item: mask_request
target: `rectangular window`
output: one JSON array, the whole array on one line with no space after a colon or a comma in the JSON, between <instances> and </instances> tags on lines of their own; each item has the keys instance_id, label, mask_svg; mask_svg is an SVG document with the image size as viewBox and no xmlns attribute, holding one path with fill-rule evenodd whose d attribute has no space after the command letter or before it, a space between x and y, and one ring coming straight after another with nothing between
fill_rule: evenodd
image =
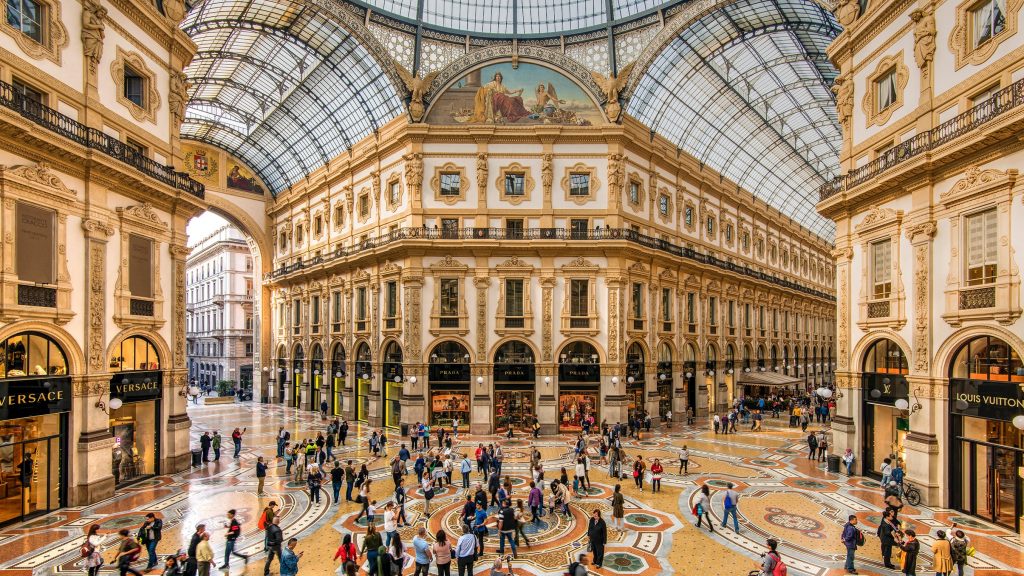
<instances>
[{"instance_id":1,"label":"rectangular window","mask_svg":"<svg viewBox=\"0 0 1024 576\"><path fill-rule=\"evenodd\" d=\"M44 7L34 0L7 0L7 23L17 29L30 38L39 43L43 43L43 35Z\"/></svg>"},{"instance_id":2,"label":"rectangular window","mask_svg":"<svg viewBox=\"0 0 1024 576\"><path fill-rule=\"evenodd\" d=\"M686 207L684 214L684 219L685 223L688 227L693 225L693 207Z\"/></svg>"},{"instance_id":3,"label":"rectangular window","mask_svg":"<svg viewBox=\"0 0 1024 576\"><path fill-rule=\"evenodd\" d=\"M128 249L129 253L129 290L133 296L148 298L153 297L153 267L152 263L153 251L153 241L148 238L132 234L129 237Z\"/></svg>"},{"instance_id":4,"label":"rectangular window","mask_svg":"<svg viewBox=\"0 0 1024 576\"><path fill-rule=\"evenodd\" d=\"M510 173L505 175L505 196L524 196L525 178L525 174L519 173Z\"/></svg>"},{"instance_id":5,"label":"rectangular window","mask_svg":"<svg viewBox=\"0 0 1024 576\"><path fill-rule=\"evenodd\" d=\"M440 316L457 317L459 314L459 279L448 278L440 279Z\"/></svg>"},{"instance_id":6,"label":"rectangular window","mask_svg":"<svg viewBox=\"0 0 1024 576\"><path fill-rule=\"evenodd\" d=\"M732 224L727 224L725 230L725 237L727 242L731 242L732 240L733 228Z\"/></svg>"},{"instance_id":7,"label":"rectangular window","mask_svg":"<svg viewBox=\"0 0 1024 576\"><path fill-rule=\"evenodd\" d=\"M993 283L996 277L997 271L997 214L995 208L984 212L974 214L967 217L966 227L967 261L967 284L972 286Z\"/></svg>"},{"instance_id":8,"label":"rectangular window","mask_svg":"<svg viewBox=\"0 0 1024 576\"><path fill-rule=\"evenodd\" d=\"M298 224L295 229L295 240L296 244L301 244L304 239L304 228L302 224Z\"/></svg>"},{"instance_id":9,"label":"rectangular window","mask_svg":"<svg viewBox=\"0 0 1024 576\"><path fill-rule=\"evenodd\" d=\"M584 317L589 315L589 280L585 279L572 279L570 282L570 316L575 317Z\"/></svg>"},{"instance_id":10,"label":"rectangular window","mask_svg":"<svg viewBox=\"0 0 1024 576\"><path fill-rule=\"evenodd\" d=\"M367 288L364 286L356 288L356 311L355 318L357 322L364 322L367 318Z\"/></svg>"},{"instance_id":11,"label":"rectangular window","mask_svg":"<svg viewBox=\"0 0 1024 576\"><path fill-rule=\"evenodd\" d=\"M590 195L590 173L570 173L570 186L569 195L575 197L582 197Z\"/></svg>"},{"instance_id":12,"label":"rectangular window","mask_svg":"<svg viewBox=\"0 0 1024 576\"><path fill-rule=\"evenodd\" d=\"M505 279L505 313L506 317L520 317L524 316L524 281L521 279Z\"/></svg>"},{"instance_id":13,"label":"rectangular window","mask_svg":"<svg viewBox=\"0 0 1024 576\"><path fill-rule=\"evenodd\" d=\"M669 197L665 195L659 195L659 213L663 216L668 216L669 212Z\"/></svg>"},{"instance_id":14,"label":"rectangular window","mask_svg":"<svg viewBox=\"0 0 1024 576\"><path fill-rule=\"evenodd\" d=\"M971 104L972 107L977 106L986 102L993 98L1001 89L998 83L981 92L976 94L970 98Z\"/></svg>"},{"instance_id":15,"label":"rectangular window","mask_svg":"<svg viewBox=\"0 0 1024 576\"><path fill-rule=\"evenodd\" d=\"M385 298L385 317L390 318L395 318L397 314L398 299L397 282L391 281L386 283Z\"/></svg>"},{"instance_id":16,"label":"rectangular window","mask_svg":"<svg viewBox=\"0 0 1024 576\"><path fill-rule=\"evenodd\" d=\"M368 195L364 194L359 196L359 213L360 217L364 217L368 216L369 212L369 199Z\"/></svg>"},{"instance_id":17,"label":"rectangular window","mask_svg":"<svg viewBox=\"0 0 1024 576\"><path fill-rule=\"evenodd\" d=\"M708 302L708 315L709 325L713 326L717 325L717 297L709 297Z\"/></svg>"},{"instance_id":18,"label":"rectangular window","mask_svg":"<svg viewBox=\"0 0 1024 576\"><path fill-rule=\"evenodd\" d=\"M286 303L282 302L279 305L279 312L278 325L282 327L286 325L286 321L287 321L286 317L287 313L286 307Z\"/></svg>"},{"instance_id":19,"label":"rectangular window","mask_svg":"<svg viewBox=\"0 0 1024 576\"><path fill-rule=\"evenodd\" d=\"M454 239L458 237L459 225L459 219L455 218L441 218L441 232L442 238Z\"/></svg>"},{"instance_id":20,"label":"rectangular window","mask_svg":"<svg viewBox=\"0 0 1024 576\"><path fill-rule=\"evenodd\" d=\"M17 78L12 78L13 91L16 98L20 96L22 101L21 108L38 114L43 106L46 106L47 102L46 95L42 92L35 89L22 82Z\"/></svg>"},{"instance_id":21,"label":"rectangular window","mask_svg":"<svg viewBox=\"0 0 1024 576\"><path fill-rule=\"evenodd\" d=\"M708 216L706 220L706 226L708 236L713 236L715 228L715 222L714 217Z\"/></svg>"},{"instance_id":22,"label":"rectangular window","mask_svg":"<svg viewBox=\"0 0 1024 576\"><path fill-rule=\"evenodd\" d=\"M589 226L589 220L584 218L575 218L570 220L570 234L572 239L586 239L587 237Z\"/></svg>"},{"instance_id":23,"label":"rectangular window","mask_svg":"<svg viewBox=\"0 0 1024 576\"><path fill-rule=\"evenodd\" d=\"M765 320L765 310L764 306L760 306L758 310L758 323L759 329L763 331L766 329Z\"/></svg>"},{"instance_id":24,"label":"rectangular window","mask_svg":"<svg viewBox=\"0 0 1024 576\"><path fill-rule=\"evenodd\" d=\"M871 267L872 281L872 297L875 299L882 299L889 298L891 293L891 240L888 239L872 243L871 247L872 269Z\"/></svg>"},{"instance_id":25,"label":"rectangular window","mask_svg":"<svg viewBox=\"0 0 1024 576\"><path fill-rule=\"evenodd\" d=\"M145 107L145 87L146 81L144 77L129 66L125 65L123 75L123 94L125 98L140 107Z\"/></svg>"},{"instance_id":26,"label":"rectangular window","mask_svg":"<svg viewBox=\"0 0 1024 576\"><path fill-rule=\"evenodd\" d=\"M735 301L730 300L728 303L728 326L731 328L735 327Z\"/></svg>"},{"instance_id":27,"label":"rectangular window","mask_svg":"<svg viewBox=\"0 0 1024 576\"><path fill-rule=\"evenodd\" d=\"M881 75L875 82L877 93L877 108L876 112L882 112L894 104L897 99L897 85L896 68L893 67Z\"/></svg>"},{"instance_id":28,"label":"rectangular window","mask_svg":"<svg viewBox=\"0 0 1024 576\"><path fill-rule=\"evenodd\" d=\"M322 233L322 219L319 215L314 218L314 232L315 236L320 236Z\"/></svg>"},{"instance_id":29,"label":"rectangular window","mask_svg":"<svg viewBox=\"0 0 1024 576\"><path fill-rule=\"evenodd\" d=\"M632 315L634 319L639 319L643 317L643 285L640 283L632 283L631 306Z\"/></svg>"},{"instance_id":30,"label":"rectangular window","mask_svg":"<svg viewBox=\"0 0 1024 576\"><path fill-rule=\"evenodd\" d=\"M687 293L687 307L686 311L688 324L696 324L695 313L695 293L689 292L691 293Z\"/></svg>"},{"instance_id":31,"label":"rectangular window","mask_svg":"<svg viewBox=\"0 0 1024 576\"><path fill-rule=\"evenodd\" d=\"M506 237L511 238L520 239L524 237L524 219L506 219L505 225L506 231Z\"/></svg>"},{"instance_id":32,"label":"rectangular window","mask_svg":"<svg viewBox=\"0 0 1024 576\"><path fill-rule=\"evenodd\" d=\"M1006 0L985 0L970 11L970 16L973 23L973 44L976 48L1002 32L1005 28L1006 22Z\"/></svg>"},{"instance_id":33,"label":"rectangular window","mask_svg":"<svg viewBox=\"0 0 1024 576\"><path fill-rule=\"evenodd\" d=\"M332 324L339 325L341 321L341 307L342 295L340 291L334 291L331 295L331 318Z\"/></svg>"},{"instance_id":34,"label":"rectangular window","mask_svg":"<svg viewBox=\"0 0 1024 576\"><path fill-rule=\"evenodd\" d=\"M311 295L311 324L314 326L318 326L320 323L320 295Z\"/></svg>"},{"instance_id":35,"label":"rectangular window","mask_svg":"<svg viewBox=\"0 0 1024 576\"><path fill-rule=\"evenodd\" d=\"M671 289L667 288L662 288L662 300L661 304L662 314L662 320L667 323L672 321L671 304Z\"/></svg>"},{"instance_id":36,"label":"rectangular window","mask_svg":"<svg viewBox=\"0 0 1024 576\"><path fill-rule=\"evenodd\" d=\"M55 211L22 202L16 202L16 236L15 243L18 280L40 284L51 284L55 283L56 215Z\"/></svg>"},{"instance_id":37,"label":"rectangular window","mask_svg":"<svg viewBox=\"0 0 1024 576\"><path fill-rule=\"evenodd\" d=\"M301 300L295 299L293 302L293 310L292 325L296 327L300 326L301 322L302 309L302 305Z\"/></svg>"},{"instance_id":38,"label":"rectangular window","mask_svg":"<svg viewBox=\"0 0 1024 576\"><path fill-rule=\"evenodd\" d=\"M459 196L461 193L461 173L457 172L442 172L440 175L440 196Z\"/></svg>"},{"instance_id":39,"label":"rectangular window","mask_svg":"<svg viewBox=\"0 0 1024 576\"><path fill-rule=\"evenodd\" d=\"M629 198L631 203L635 204L639 204L640 201L639 196L639 183L635 181L629 181Z\"/></svg>"},{"instance_id":40,"label":"rectangular window","mask_svg":"<svg viewBox=\"0 0 1024 576\"><path fill-rule=\"evenodd\" d=\"M751 310L750 304L746 303L744 306L744 316L745 328L749 329L752 327Z\"/></svg>"},{"instance_id":41,"label":"rectangular window","mask_svg":"<svg viewBox=\"0 0 1024 576\"><path fill-rule=\"evenodd\" d=\"M253 355L253 343L249 342L245 343L245 356L248 357L252 357Z\"/></svg>"},{"instance_id":42,"label":"rectangular window","mask_svg":"<svg viewBox=\"0 0 1024 576\"><path fill-rule=\"evenodd\" d=\"M394 206L398 204L400 199L400 184L397 180L391 182L389 186L389 193L390 203Z\"/></svg>"},{"instance_id":43,"label":"rectangular window","mask_svg":"<svg viewBox=\"0 0 1024 576\"><path fill-rule=\"evenodd\" d=\"M344 223L344 205L340 203L335 206L334 211L334 224L336 228L341 228ZM282 248L284 247L282 242Z\"/></svg>"}]
</instances>

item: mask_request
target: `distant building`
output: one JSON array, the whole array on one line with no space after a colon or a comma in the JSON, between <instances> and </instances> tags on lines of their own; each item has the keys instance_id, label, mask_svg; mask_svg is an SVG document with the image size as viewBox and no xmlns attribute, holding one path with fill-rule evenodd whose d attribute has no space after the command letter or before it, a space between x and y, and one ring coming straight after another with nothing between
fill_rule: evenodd
<instances>
[{"instance_id":1,"label":"distant building","mask_svg":"<svg viewBox=\"0 0 1024 576\"><path fill-rule=\"evenodd\" d=\"M189 378L199 384L215 385L219 380L233 380L251 392L253 364L253 264L251 252L242 234L232 226L224 226L196 244L186 262L186 289L188 370Z\"/></svg>"}]
</instances>

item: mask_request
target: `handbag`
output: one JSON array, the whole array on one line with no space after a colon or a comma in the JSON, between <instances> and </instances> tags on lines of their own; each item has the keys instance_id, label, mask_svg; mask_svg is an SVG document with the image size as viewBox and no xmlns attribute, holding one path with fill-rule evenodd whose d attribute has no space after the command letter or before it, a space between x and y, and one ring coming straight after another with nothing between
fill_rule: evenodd
<instances>
[{"instance_id":1,"label":"handbag","mask_svg":"<svg viewBox=\"0 0 1024 576\"><path fill-rule=\"evenodd\" d=\"M966 550L966 556L971 557L975 556L976 550L976 549L973 545L969 545Z\"/></svg>"}]
</instances>

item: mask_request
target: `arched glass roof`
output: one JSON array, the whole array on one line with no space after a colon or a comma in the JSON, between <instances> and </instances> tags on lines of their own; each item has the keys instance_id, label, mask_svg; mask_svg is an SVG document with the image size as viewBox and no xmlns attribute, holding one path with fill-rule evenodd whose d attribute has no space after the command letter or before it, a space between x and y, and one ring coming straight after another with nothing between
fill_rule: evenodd
<instances>
[{"instance_id":1,"label":"arched glass roof","mask_svg":"<svg viewBox=\"0 0 1024 576\"><path fill-rule=\"evenodd\" d=\"M265 0L208 0L193 9L180 26L200 48L186 72L192 85L181 133L182 137L217 145L237 156L259 173L274 195L301 179L401 112L401 104L389 79L360 42L320 10L301 2Z\"/></svg>"},{"instance_id":2,"label":"arched glass roof","mask_svg":"<svg viewBox=\"0 0 1024 576\"><path fill-rule=\"evenodd\" d=\"M826 47L842 31L832 15L811 0L739 0L708 14L682 32L655 60L639 83L628 105L628 112L702 162L730 178L817 235L831 240L835 226L815 211L817 187L837 174L841 136L830 86L837 73L826 57Z\"/></svg>"},{"instance_id":3,"label":"arched glass roof","mask_svg":"<svg viewBox=\"0 0 1024 576\"><path fill-rule=\"evenodd\" d=\"M679 2L679 0L543 0L422 0L422 19L419 14L420 0L352 0L354 3L405 21L414 23L421 19L424 25L433 29L480 35L556 35L603 27L609 24L627 21L645 13Z\"/></svg>"}]
</instances>

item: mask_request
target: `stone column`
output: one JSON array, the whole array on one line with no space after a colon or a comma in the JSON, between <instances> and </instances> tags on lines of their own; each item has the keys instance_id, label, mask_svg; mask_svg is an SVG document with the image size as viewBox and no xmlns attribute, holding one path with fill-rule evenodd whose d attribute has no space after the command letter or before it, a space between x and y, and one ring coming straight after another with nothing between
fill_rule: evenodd
<instances>
[{"instance_id":1,"label":"stone column","mask_svg":"<svg viewBox=\"0 0 1024 576\"><path fill-rule=\"evenodd\" d=\"M906 479L921 489L922 504L946 506L949 501L948 494L942 494L940 489L946 484L943 479L946 459L940 458L941 447L936 434L937 431L945 430L948 418L947 395L948 385L941 381L934 381L927 377L908 376L907 381L911 392L909 400L910 406L908 417L910 421L910 430L904 440Z\"/></svg>"},{"instance_id":2,"label":"stone column","mask_svg":"<svg viewBox=\"0 0 1024 576\"><path fill-rule=\"evenodd\" d=\"M94 503L114 495L115 483L112 471L112 451L114 443L109 428L109 415L96 406L99 401L106 402L109 397L109 378L104 374L85 376L75 377L73 384L74 392L72 411L78 421L71 424L78 433L76 456L73 469L74 477L69 495L70 505L77 506Z\"/></svg>"},{"instance_id":3,"label":"stone column","mask_svg":"<svg viewBox=\"0 0 1024 576\"><path fill-rule=\"evenodd\" d=\"M837 293L837 304L836 325L837 335L836 358L837 367L835 375L836 388L843 391L843 398L837 399L836 415L832 423L834 453L843 454L848 447L857 455L861 455L861 444L859 440L857 425L860 419L861 396L859 392L854 393L854 387L859 388L859 379L855 373L851 371L850 360L850 311L852 305L850 291L850 265L853 254L852 248L846 247L834 249L831 254L836 261ZM857 466L861 465L858 457Z\"/></svg>"},{"instance_id":4,"label":"stone column","mask_svg":"<svg viewBox=\"0 0 1024 576\"><path fill-rule=\"evenodd\" d=\"M486 373L487 364L473 363L471 367L471 412L469 425L471 434L493 434L493 400L491 394L493 387L491 375Z\"/></svg>"},{"instance_id":5,"label":"stone column","mask_svg":"<svg viewBox=\"0 0 1024 576\"><path fill-rule=\"evenodd\" d=\"M558 413L555 368L549 363L536 365L537 381L535 382L537 403L536 415L541 426L540 434L551 435L557 434L559 417Z\"/></svg>"},{"instance_id":6,"label":"stone column","mask_svg":"<svg viewBox=\"0 0 1024 576\"><path fill-rule=\"evenodd\" d=\"M380 427L383 423L382 399L383 395L383 370L380 356L382 352L379 348L380 341L379 298L380 293L378 281L370 285L370 318L371 342L374 348L370 350L375 361L371 365L373 370L368 397L369 401L369 407L367 415L367 422L372 427Z\"/></svg>"},{"instance_id":7,"label":"stone column","mask_svg":"<svg viewBox=\"0 0 1024 576\"><path fill-rule=\"evenodd\" d=\"M596 421L599 426L602 420L606 420L610 423L620 422L625 423L628 419L628 399L625 392L627 384L625 380L625 370L623 365L615 364L601 365L601 381L600 394L601 400L600 413ZM617 383L612 383L612 377L617 378Z\"/></svg>"},{"instance_id":8,"label":"stone column","mask_svg":"<svg viewBox=\"0 0 1024 576\"><path fill-rule=\"evenodd\" d=\"M186 246L173 244L168 247L172 258L173 288L172 300L173 306L171 321L173 334L172 367L165 371L164 388L162 392L162 414L168 415L161 443L162 448L160 473L170 473L185 470L190 466L190 430L191 422L187 414L185 396L179 394L187 385L186 349L185 340L186 325L185 304L186 267L185 260L191 250Z\"/></svg>"}]
</instances>

